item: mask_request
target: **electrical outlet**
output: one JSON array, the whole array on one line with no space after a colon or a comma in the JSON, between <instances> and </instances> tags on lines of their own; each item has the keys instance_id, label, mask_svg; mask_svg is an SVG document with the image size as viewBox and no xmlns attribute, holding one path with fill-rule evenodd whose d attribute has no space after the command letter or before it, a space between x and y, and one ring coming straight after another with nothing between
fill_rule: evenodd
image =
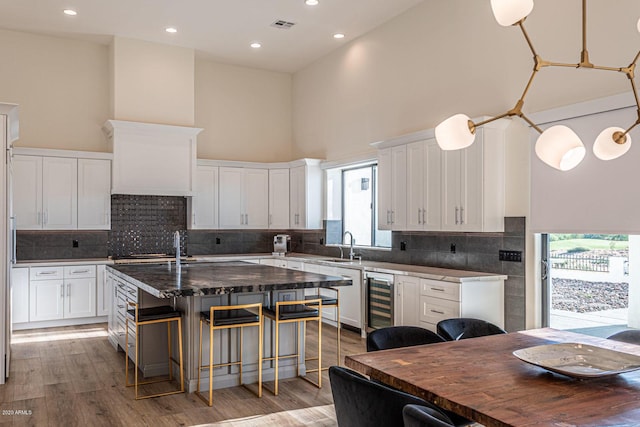
<instances>
[{"instance_id":1,"label":"electrical outlet","mask_svg":"<svg viewBox=\"0 0 640 427\"><path fill-rule=\"evenodd\" d=\"M515 251L499 250L499 261L518 262L522 262L522 251Z\"/></svg>"},{"instance_id":2,"label":"electrical outlet","mask_svg":"<svg viewBox=\"0 0 640 427\"><path fill-rule=\"evenodd\" d=\"M221 239L218 237L216 237L215 242L217 244L221 244Z\"/></svg>"},{"instance_id":3,"label":"electrical outlet","mask_svg":"<svg viewBox=\"0 0 640 427\"><path fill-rule=\"evenodd\" d=\"M324 245L324 239L322 236L320 239L320 243L318 244L323 245Z\"/></svg>"},{"instance_id":4,"label":"electrical outlet","mask_svg":"<svg viewBox=\"0 0 640 427\"><path fill-rule=\"evenodd\" d=\"M456 245L455 243L451 243L450 248L450 252L455 254L456 252Z\"/></svg>"},{"instance_id":5,"label":"electrical outlet","mask_svg":"<svg viewBox=\"0 0 640 427\"><path fill-rule=\"evenodd\" d=\"M406 241L401 241L400 244L400 250L402 251L406 251Z\"/></svg>"},{"instance_id":6,"label":"electrical outlet","mask_svg":"<svg viewBox=\"0 0 640 427\"><path fill-rule=\"evenodd\" d=\"M73 248L77 248L79 247L79 243L78 240L72 240L72 246Z\"/></svg>"},{"instance_id":7,"label":"electrical outlet","mask_svg":"<svg viewBox=\"0 0 640 427\"><path fill-rule=\"evenodd\" d=\"M291 299L291 295L289 294L284 294L283 297L283 301L290 301Z\"/></svg>"}]
</instances>

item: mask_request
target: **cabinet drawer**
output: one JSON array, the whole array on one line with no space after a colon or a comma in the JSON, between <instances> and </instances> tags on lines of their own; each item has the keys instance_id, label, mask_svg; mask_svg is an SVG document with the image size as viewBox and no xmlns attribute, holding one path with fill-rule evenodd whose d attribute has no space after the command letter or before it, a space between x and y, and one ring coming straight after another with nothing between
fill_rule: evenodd
<instances>
[{"instance_id":1,"label":"cabinet drawer","mask_svg":"<svg viewBox=\"0 0 640 427\"><path fill-rule=\"evenodd\" d=\"M289 260L288 262L287 260L287 268L291 269L298 270L302 271L304 269L304 265L303 262L299 261L293 261Z\"/></svg>"},{"instance_id":2,"label":"cabinet drawer","mask_svg":"<svg viewBox=\"0 0 640 427\"><path fill-rule=\"evenodd\" d=\"M64 278L91 278L96 277L96 265L80 265L78 266L68 266L64 267Z\"/></svg>"},{"instance_id":3,"label":"cabinet drawer","mask_svg":"<svg viewBox=\"0 0 640 427\"><path fill-rule=\"evenodd\" d=\"M420 321L436 324L441 320L460 317L460 306L458 302L442 299L428 297L424 295L420 297L421 314L420 312Z\"/></svg>"},{"instance_id":4,"label":"cabinet drawer","mask_svg":"<svg viewBox=\"0 0 640 427\"><path fill-rule=\"evenodd\" d=\"M444 299L454 301L460 301L460 284L428 279L421 279L421 295Z\"/></svg>"},{"instance_id":5,"label":"cabinet drawer","mask_svg":"<svg viewBox=\"0 0 640 427\"><path fill-rule=\"evenodd\" d=\"M30 280L44 280L63 279L64 267L31 267L30 270Z\"/></svg>"}]
</instances>

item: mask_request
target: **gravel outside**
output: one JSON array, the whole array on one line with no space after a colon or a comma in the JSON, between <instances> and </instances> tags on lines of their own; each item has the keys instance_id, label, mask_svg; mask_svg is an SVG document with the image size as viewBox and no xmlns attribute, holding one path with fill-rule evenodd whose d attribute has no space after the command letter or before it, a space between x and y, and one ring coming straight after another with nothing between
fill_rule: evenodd
<instances>
[{"instance_id":1,"label":"gravel outside","mask_svg":"<svg viewBox=\"0 0 640 427\"><path fill-rule=\"evenodd\" d=\"M554 309L582 313L593 312L613 309L628 308L628 283L589 282L585 281L568 279L552 278L552 308Z\"/></svg>"}]
</instances>

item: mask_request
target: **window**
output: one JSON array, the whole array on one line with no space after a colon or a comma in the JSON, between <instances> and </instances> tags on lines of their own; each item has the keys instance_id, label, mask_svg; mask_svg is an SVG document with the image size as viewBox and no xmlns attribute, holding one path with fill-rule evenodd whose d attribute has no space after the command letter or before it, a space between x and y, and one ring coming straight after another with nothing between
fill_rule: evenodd
<instances>
[{"instance_id":1,"label":"window","mask_svg":"<svg viewBox=\"0 0 640 427\"><path fill-rule=\"evenodd\" d=\"M334 219L340 224L340 235L333 234L333 239L327 234L327 243L342 244L347 245L351 243L349 236L344 235L347 231L352 234L356 245L361 246L373 246L391 248L391 231L378 230L377 186L378 168L377 164L373 163L367 165L329 171L327 175L328 188L339 189L339 194L335 191L328 191L329 202L327 206L334 206ZM338 202L342 209L335 209ZM341 197L338 201L336 196Z\"/></svg>"}]
</instances>

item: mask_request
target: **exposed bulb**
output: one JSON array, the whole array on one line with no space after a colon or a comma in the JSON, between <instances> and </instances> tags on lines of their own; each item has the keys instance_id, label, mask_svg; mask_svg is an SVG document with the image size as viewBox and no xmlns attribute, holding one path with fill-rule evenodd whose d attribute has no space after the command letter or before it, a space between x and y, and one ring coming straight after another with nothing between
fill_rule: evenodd
<instances>
[{"instance_id":1,"label":"exposed bulb","mask_svg":"<svg viewBox=\"0 0 640 427\"><path fill-rule=\"evenodd\" d=\"M596 157L602 160L611 160L619 157L626 153L630 149L632 141L630 135L628 134L624 136L624 141L616 142L615 138L617 137L616 133L620 135L624 134L625 130L618 127L609 127L601 132L596 139L593 146L593 151Z\"/></svg>"},{"instance_id":2,"label":"exposed bulb","mask_svg":"<svg viewBox=\"0 0 640 427\"><path fill-rule=\"evenodd\" d=\"M475 138L475 134L471 132L469 126L470 118L464 114L457 114L445 120L435 127L435 136L438 144L442 150L454 150L466 148L474 142Z\"/></svg>"},{"instance_id":3,"label":"exposed bulb","mask_svg":"<svg viewBox=\"0 0 640 427\"><path fill-rule=\"evenodd\" d=\"M533 8L533 0L491 0L491 5L494 16L498 23L503 26L510 26L515 24L529 15Z\"/></svg>"},{"instance_id":4,"label":"exposed bulb","mask_svg":"<svg viewBox=\"0 0 640 427\"><path fill-rule=\"evenodd\" d=\"M586 153L586 148L576 133L565 125L556 125L545 130L540 136L536 142L535 147L535 151L537 155L543 162L552 167L561 171L568 171L578 165L583 159Z\"/></svg>"}]
</instances>

